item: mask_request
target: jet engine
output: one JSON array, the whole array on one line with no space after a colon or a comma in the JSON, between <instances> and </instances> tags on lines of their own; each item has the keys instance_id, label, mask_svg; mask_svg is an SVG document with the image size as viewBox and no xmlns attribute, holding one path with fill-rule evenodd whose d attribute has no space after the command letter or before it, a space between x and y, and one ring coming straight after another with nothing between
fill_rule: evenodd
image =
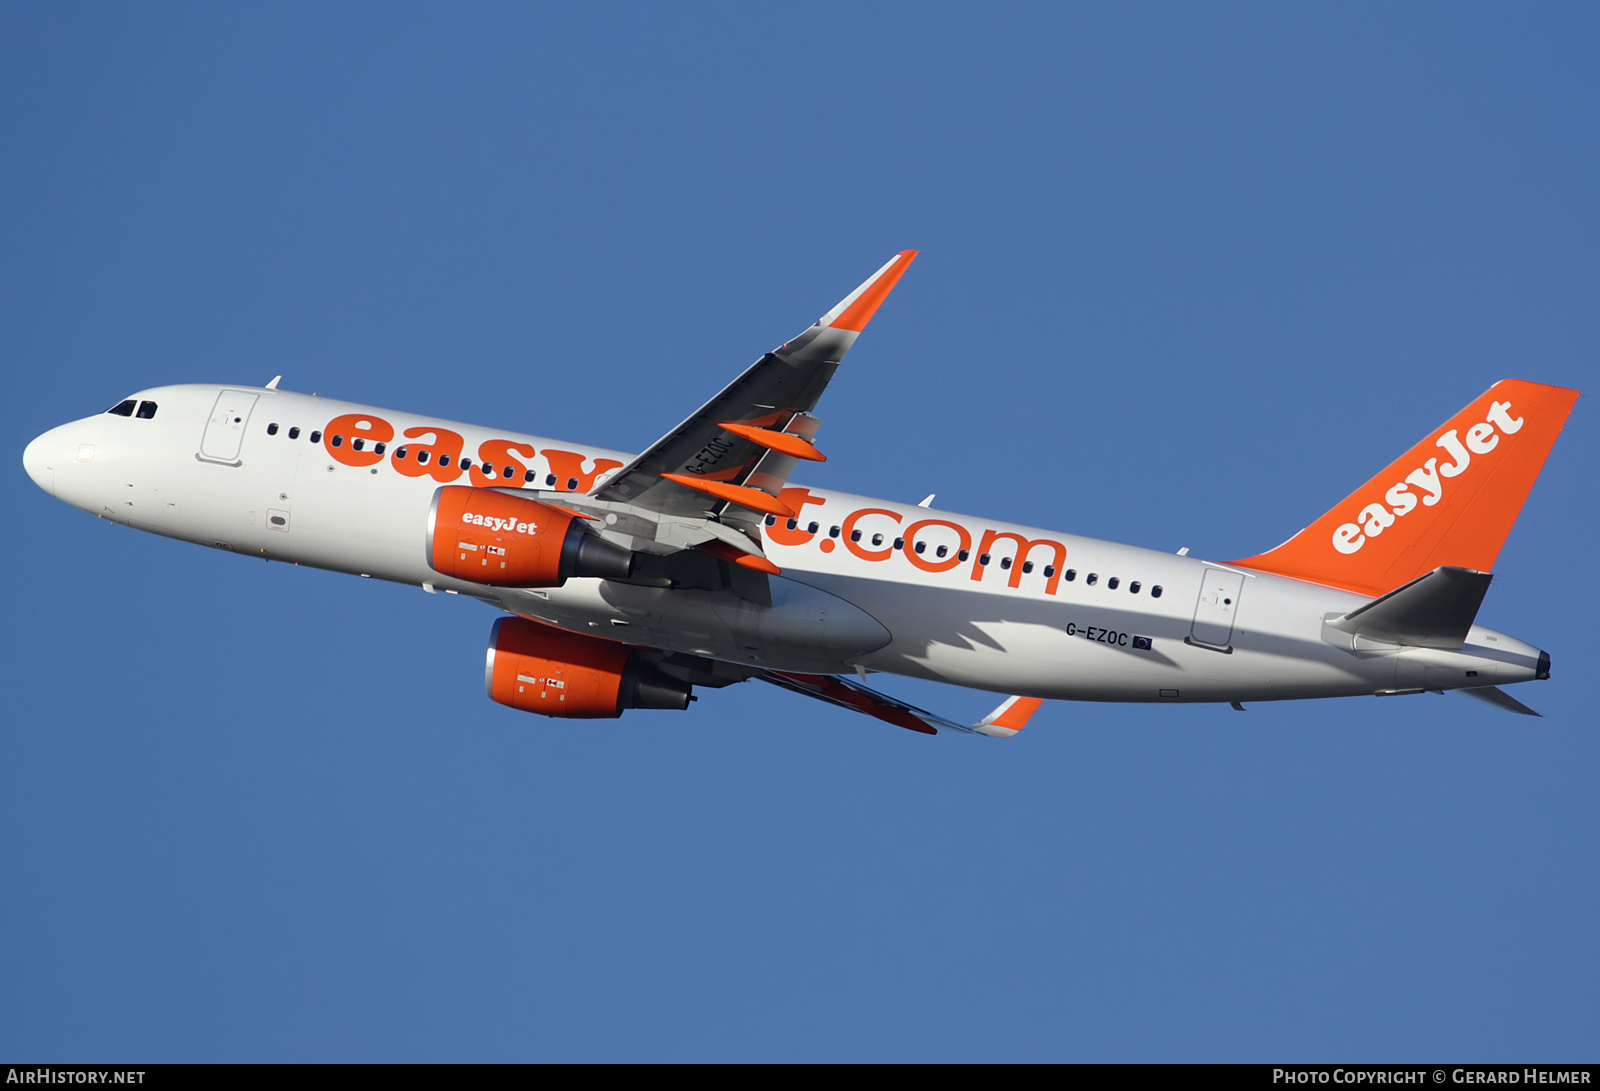
<instances>
[{"instance_id":1,"label":"jet engine","mask_svg":"<svg viewBox=\"0 0 1600 1091\"><path fill-rule=\"evenodd\" d=\"M487 695L494 701L524 711L565 718L616 718L629 708L686 710L691 699L691 684L669 676L647 662L637 648L594 637L568 632L510 615L494 621L487 653L485 680Z\"/></svg>"},{"instance_id":2,"label":"jet engine","mask_svg":"<svg viewBox=\"0 0 1600 1091\"><path fill-rule=\"evenodd\" d=\"M428 518L425 548L430 567L442 574L482 584L513 587L557 587L570 577L626 578L631 570L632 552L603 539L587 529L582 517L571 511L493 489L445 485L435 491Z\"/></svg>"}]
</instances>

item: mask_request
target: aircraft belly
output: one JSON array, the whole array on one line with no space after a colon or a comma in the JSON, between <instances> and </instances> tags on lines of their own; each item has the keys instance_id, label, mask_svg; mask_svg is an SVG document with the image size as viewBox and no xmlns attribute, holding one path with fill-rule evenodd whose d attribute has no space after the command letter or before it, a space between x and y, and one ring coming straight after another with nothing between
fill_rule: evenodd
<instances>
[{"instance_id":1,"label":"aircraft belly","mask_svg":"<svg viewBox=\"0 0 1600 1091\"><path fill-rule=\"evenodd\" d=\"M809 673L849 672L853 659L888 644L889 632L867 613L845 601L809 586L774 577L771 581L773 604L769 607L738 598L726 592L656 588L592 579L571 579L561 588L504 591L500 598L506 609L578 631L585 631L635 645L782 670Z\"/></svg>"},{"instance_id":2,"label":"aircraft belly","mask_svg":"<svg viewBox=\"0 0 1600 1091\"><path fill-rule=\"evenodd\" d=\"M1321 643L1315 613L1302 625L1301 610L1283 611L1294 623L1287 633L1252 630L1244 617L1228 649L1199 646L1189 641L1193 612L1175 596L1170 610L1163 601L1102 598L1056 599L1001 593L945 589L807 573L805 578L867 609L895 634L891 644L859 660L870 669L911 675L976 688L1044 698L1110 701L1232 701L1363 694L1393 687L1394 665L1357 658ZM1262 620L1277 624L1280 611L1270 606L1265 588L1254 590Z\"/></svg>"}]
</instances>

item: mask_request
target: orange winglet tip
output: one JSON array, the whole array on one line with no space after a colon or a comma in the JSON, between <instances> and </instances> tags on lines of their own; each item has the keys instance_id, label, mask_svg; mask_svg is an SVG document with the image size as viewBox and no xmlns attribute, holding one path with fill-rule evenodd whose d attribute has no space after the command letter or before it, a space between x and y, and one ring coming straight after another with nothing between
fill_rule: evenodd
<instances>
[{"instance_id":1,"label":"orange winglet tip","mask_svg":"<svg viewBox=\"0 0 1600 1091\"><path fill-rule=\"evenodd\" d=\"M1043 703L1042 699L1012 696L972 729L976 732L996 737L1012 737L1025 727L1031 717Z\"/></svg>"},{"instance_id":2,"label":"orange winglet tip","mask_svg":"<svg viewBox=\"0 0 1600 1091\"><path fill-rule=\"evenodd\" d=\"M719 422L718 427L768 449L800 459L812 461L826 461L826 457L809 442L802 437L769 429L728 422Z\"/></svg>"},{"instance_id":3,"label":"orange winglet tip","mask_svg":"<svg viewBox=\"0 0 1600 1091\"><path fill-rule=\"evenodd\" d=\"M714 540L702 544L699 548L729 562L745 568L773 575L781 575L783 570L765 557L743 552L728 543L718 540Z\"/></svg>"},{"instance_id":4,"label":"orange winglet tip","mask_svg":"<svg viewBox=\"0 0 1600 1091\"><path fill-rule=\"evenodd\" d=\"M858 289L853 299L848 299L841 313L827 323L831 328L857 332L862 331L919 252L914 249L901 252Z\"/></svg>"},{"instance_id":5,"label":"orange winglet tip","mask_svg":"<svg viewBox=\"0 0 1600 1091\"><path fill-rule=\"evenodd\" d=\"M661 473L662 478L753 510L783 518L796 518L796 512L775 497L758 489L709 480L688 475L669 473Z\"/></svg>"}]
</instances>

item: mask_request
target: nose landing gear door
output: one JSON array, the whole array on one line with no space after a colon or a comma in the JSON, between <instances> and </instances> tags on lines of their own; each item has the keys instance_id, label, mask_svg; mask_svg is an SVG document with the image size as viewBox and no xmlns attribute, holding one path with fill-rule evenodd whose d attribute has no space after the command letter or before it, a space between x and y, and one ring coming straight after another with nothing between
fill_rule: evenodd
<instances>
[{"instance_id":1,"label":"nose landing gear door","mask_svg":"<svg viewBox=\"0 0 1600 1091\"><path fill-rule=\"evenodd\" d=\"M223 390L218 397L204 432L197 457L202 460L236 466L241 464L239 454L250 415L260 395L245 391Z\"/></svg>"}]
</instances>

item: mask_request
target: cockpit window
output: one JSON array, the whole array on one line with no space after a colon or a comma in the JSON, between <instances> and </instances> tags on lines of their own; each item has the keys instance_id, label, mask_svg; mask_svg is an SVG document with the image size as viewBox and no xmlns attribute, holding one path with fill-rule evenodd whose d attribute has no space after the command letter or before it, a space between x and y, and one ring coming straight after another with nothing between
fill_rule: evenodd
<instances>
[{"instance_id":1,"label":"cockpit window","mask_svg":"<svg viewBox=\"0 0 1600 1091\"><path fill-rule=\"evenodd\" d=\"M134 411L136 404L135 399L128 399L105 411L111 415L117 415L127 417L131 417Z\"/></svg>"},{"instance_id":2,"label":"cockpit window","mask_svg":"<svg viewBox=\"0 0 1600 1091\"><path fill-rule=\"evenodd\" d=\"M158 407L156 402L146 400L140 402L136 415L140 419L154 419Z\"/></svg>"}]
</instances>

